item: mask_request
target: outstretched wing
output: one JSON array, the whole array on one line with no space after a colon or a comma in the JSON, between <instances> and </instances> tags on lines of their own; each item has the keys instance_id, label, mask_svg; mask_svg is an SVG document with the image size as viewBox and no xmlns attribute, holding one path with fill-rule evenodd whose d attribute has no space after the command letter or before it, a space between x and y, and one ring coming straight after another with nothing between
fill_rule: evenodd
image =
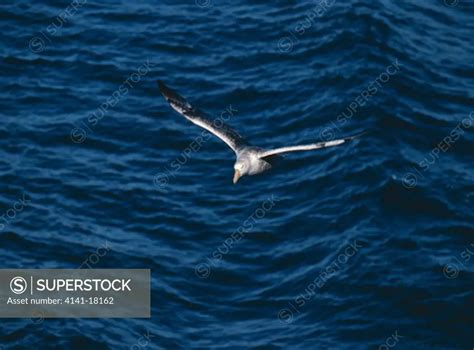
<instances>
[{"instance_id":1,"label":"outstretched wing","mask_svg":"<svg viewBox=\"0 0 474 350\"><path fill-rule=\"evenodd\" d=\"M158 84L160 91L164 97L169 103L172 108L193 123L207 130L222 140L235 152L247 144L244 138L240 136L237 132L217 118L213 121L209 120L202 111L195 108L183 97L160 81L158 81Z\"/></svg>"},{"instance_id":2,"label":"outstretched wing","mask_svg":"<svg viewBox=\"0 0 474 350\"><path fill-rule=\"evenodd\" d=\"M283 153L299 151L313 150L318 149L335 146L339 145L358 137L362 135L351 136L341 139L324 142L314 143L312 144L300 145L284 147L266 151L262 151L259 155L260 158L264 158L270 156Z\"/></svg>"}]
</instances>

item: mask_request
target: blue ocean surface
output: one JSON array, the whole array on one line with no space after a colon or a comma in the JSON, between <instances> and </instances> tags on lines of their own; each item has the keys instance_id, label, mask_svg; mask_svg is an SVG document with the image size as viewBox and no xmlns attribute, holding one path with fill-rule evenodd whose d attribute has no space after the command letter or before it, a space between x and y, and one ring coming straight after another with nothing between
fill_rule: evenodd
<instances>
[{"instance_id":1,"label":"blue ocean surface","mask_svg":"<svg viewBox=\"0 0 474 350\"><path fill-rule=\"evenodd\" d=\"M472 349L474 345L474 160L474 3L470 0L335 0L273 1L227 0L43 1L7 0L0 3L0 50L0 268L151 268L151 319L2 319L0 323L0 349ZM232 185L234 153L222 142L173 111L159 93L156 80L162 80L210 116L235 128L254 145L269 148L324 141L365 132L360 138L336 147L288 154L277 168L259 176L247 176Z\"/></svg>"}]
</instances>

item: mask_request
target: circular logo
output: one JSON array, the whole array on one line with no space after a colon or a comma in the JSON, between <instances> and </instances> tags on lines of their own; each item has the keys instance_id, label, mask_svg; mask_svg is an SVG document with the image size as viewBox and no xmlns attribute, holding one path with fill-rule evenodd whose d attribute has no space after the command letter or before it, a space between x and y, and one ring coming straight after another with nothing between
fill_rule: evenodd
<instances>
[{"instance_id":1,"label":"circular logo","mask_svg":"<svg viewBox=\"0 0 474 350\"><path fill-rule=\"evenodd\" d=\"M87 136L87 134L85 130L81 128L76 127L72 129L70 135L71 139L74 143L78 143L78 144L82 143L86 140Z\"/></svg>"},{"instance_id":2,"label":"circular logo","mask_svg":"<svg viewBox=\"0 0 474 350\"><path fill-rule=\"evenodd\" d=\"M44 319L44 314L43 312L38 310L34 310L32 314L31 322L35 324L39 324L43 323Z\"/></svg>"},{"instance_id":3,"label":"circular logo","mask_svg":"<svg viewBox=\"0 0 474 350\"><path fill-rule=\"evenodd\" d=\"M45 41L41 38L36 36L31 39L30 38L29 45L28 43L30 49L32 52L37 54L43 52L45 48Z\"/></svg>"},{"instance_id":4,"label":"circular logo","mask_svg":"<svg viewBox=\"0 0 474 350\"><path fill-rule=\"evenodd\" d=\"M211 272L211 270L210 266L206 263L199 263L199 264L195 266L195 273L198 277L202 279L206 279L210 276Z\"/></svg>"},{"instance_id":5,"label":"circular logo","mask_svg":"<svg viewBox=\"0 0 474 350\"><path fill-rule=\"evenodd\" d=\"M472 120L470 118L466 118L462 120L462 126L467 129L471 127L472 125Z\"/></svg>"},{"instance_id":6,"label":"circular logo","mask_svg":"<svg viewBox=\"0 0 474 350\"><path fill-rule=\"evenodd\" d=\"M332 128L328 127L325 127L320 133L320 138L326 142L334 140L335 136L335 134Z\"/></svg>"},{"instance_id":7,"label":"circular logo","mask_svg":"<svg viewBox=\"0 0 474 350\"><path fill-rule=\"evenodd\" d=\"M10 283L10 288L13 293L18 294L22 294L26 291L27 287L27 281L22 277L17 276L12 279Z\"/></svg>"},{"instance_id":8,"label":"circular logo","mask_svg":"<svg viewBox=\"0 0 474 350\"><path fill-rule=\"evenodd\" d=\"M411 173L407 173L403 178L402 182L404 187L408 189L411 189L417 186L418 180L415 174Z\"/></svg>"},{"instance_id":9,"label":"circular logo","mask_svg":"<svg viewBox=\"0 0 474 350\"><path fill-rule=\"evenodd\" d=\"M195 0L196 5L200 7L210 7L211 5L211 0Z\"/></svg>"},{"instance_id":10,"label":"circular logo","mask_svg":"<svg viewBox=\"0 0 474 350\"><path fill-rule=\"evenodd\" d=\"M278 42L278 48L281 53L287 53L293 50L293 45L294 45L292 40L287 35L286 37L282 37Z\"/></svg>"},{"instance_id":11,"label":"circular logo","mask_svg":"<svg viewBox=\"0 0 474 350\"><path fill-rule=\"evenodd\" d=\"M282 322L286 324L288 324L292 322L293 320L293 313L288 309L281 309L278 314L278 319Z\"/></svg>"},{"instance_id":12,"label":"circular logo","mask_svg":"<svg viewBox=\"0 0 474 350\"><path fill-rule=\"evenodd\" d=\"M458 277L459 275L459 269L458 265L452 262L451 263L447 263L443 268L443 273L446 278L450 279L454 279Z\"/></svg>"},{"instance_id":13,"label":"circular logo","mask_svg":"<svg viewBox=\"0 0 474 350\"><path fill-rule=\"evenodd\" d=\"M168 184L169 180L168 176L164 174L160 173L154 177L154 184L158 187L164 187Z\"/></svg>"},{"instance_id":14,"label":"circular logo","mask_svg":"<svg viewBox=\"0 0 474 350\"><path fill-rule=\"evenodd\" d=\"M445 5L446 5L450 7L454 7L458 5L459 1L460 0L444 0Z\"/></svg>"}]
</instances>

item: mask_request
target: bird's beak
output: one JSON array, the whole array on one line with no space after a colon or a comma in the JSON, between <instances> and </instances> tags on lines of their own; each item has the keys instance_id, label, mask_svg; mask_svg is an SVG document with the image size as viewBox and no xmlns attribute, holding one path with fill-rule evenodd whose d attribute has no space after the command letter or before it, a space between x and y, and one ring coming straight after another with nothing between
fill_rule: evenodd
<instances>
[{"instance_id":1,"label":"bird's beak","mask_svg":"<svg viewBox=\"0 0 474 350\"><path fill-rule=\"evenodd\" d=\"M236 184L241 176L240 172L237 170L236 169L234 175L233 179L233 183Z\"/></svg>"}]
</instances>

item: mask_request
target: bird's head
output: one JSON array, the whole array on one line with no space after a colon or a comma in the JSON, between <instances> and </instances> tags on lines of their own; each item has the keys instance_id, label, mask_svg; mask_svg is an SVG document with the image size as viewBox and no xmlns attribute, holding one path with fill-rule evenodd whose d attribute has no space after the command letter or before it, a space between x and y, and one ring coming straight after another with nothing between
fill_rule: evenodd
<instances>
[{"instance_id":1,"label":"bird's head","mask_svg":"<svg viewBox=\"0 0 474 350\"><path fill-rule=\"evenodd\" d=\"M247 174L249 169L249 162L245 159L240 159L242 160L238 160L234 165L234 172L233 183L235 184L238 182L239 178Z\"/></svg>"}]
</instances>

